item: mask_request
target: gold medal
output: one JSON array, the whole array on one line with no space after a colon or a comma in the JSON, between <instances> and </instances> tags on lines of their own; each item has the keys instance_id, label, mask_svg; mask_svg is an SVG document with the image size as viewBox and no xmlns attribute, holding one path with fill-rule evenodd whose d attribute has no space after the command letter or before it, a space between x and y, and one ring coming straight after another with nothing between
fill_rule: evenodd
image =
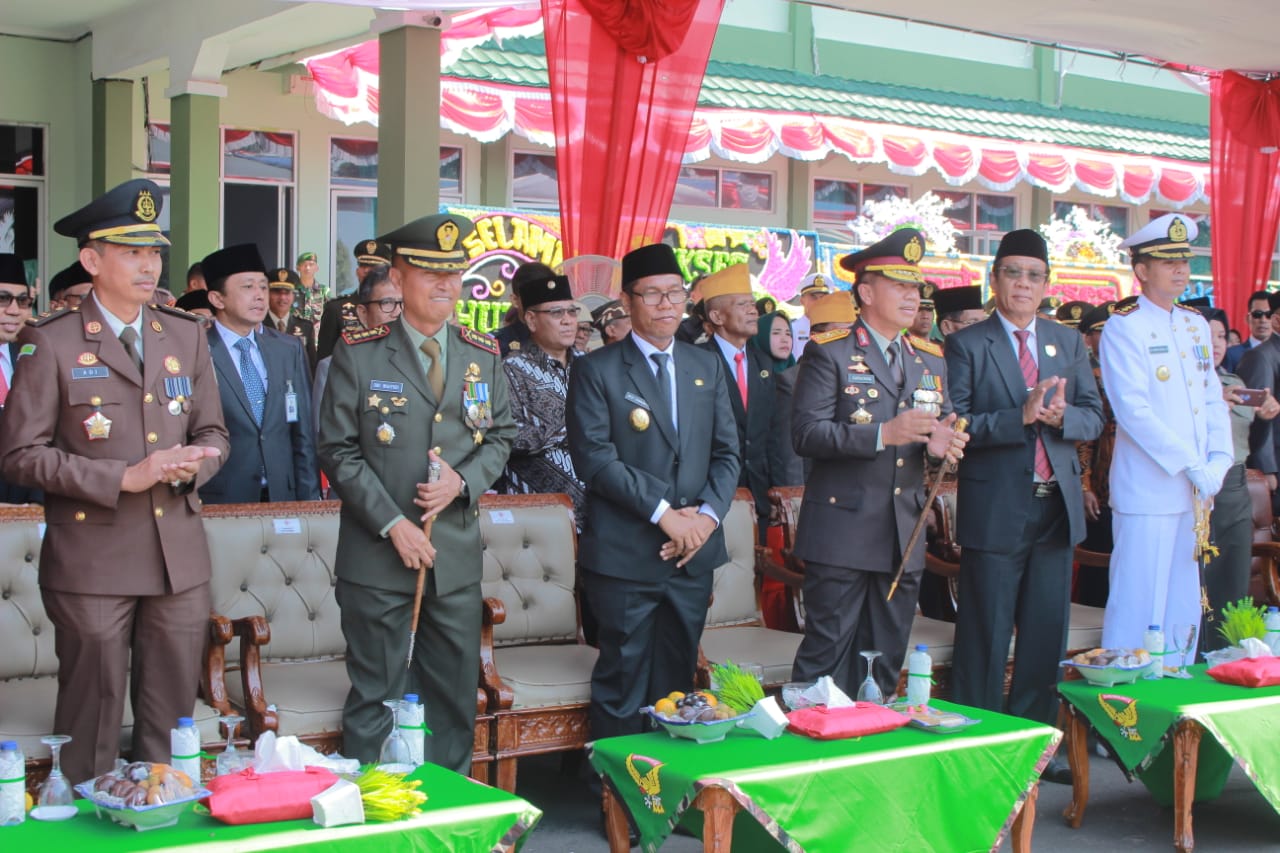
<instances>
[{"instance_id":1,"label":"gold medal","mask_svg":"<svg viewBox=\"0 0 1280 853\"><path fill-rule=\"evenodd\" d=\"M629 421L633 429L642 432L648 429L651 423L651 419L648 411L642 408L637 407L630 412Z\"/></svg>"},{"instance_id":2,"label":"gold medal","mask_svg":"<svg viewBox=\"0 0 1280 853\"><path fill-rule=\"evenodd\" d=\"M178 374L182 368L179 361L175 356L166 356L164 360L165 369L171 374Z\"/></svg>"},{"instance_id":3,"label":"gold medal","mask_svg":"<svg viewBox=\"0 0 1280 853\"><path fill-rule=\"evenodd\" d=\"M112 421L104 416L100 411L96 411L84 420L83 424L88 440L104 440L109 438Z\"/></svg>"},{"instance_id":4,"label":"gold medal","mask_svg":"<svg viewBox=\"0 0 1280 853\"><path fill-rule=\"evenodd\" d=\"M873 418L872 414L860 405L856 411L850 415L850 419L854 424L861 425L871 424Z\"/></svg>"},{"instance_id":5,"label":"gold medal","mask_svg":"<svg viewBox=\"0 0 1280 853\"><path fill-rule=\"evenodd\" d=\"M1156 376L1158 380L1163 382L1168 380L1170 377L1170 371L1168 367L1164 365L1160 365L1156 370Z\"/></svg>"},{"instance_id":6,"label":"gold medal","mask_svg":"<svg viewBox=\"0 0 1280 853\"><path fill-rule=\"evenodd\" d=\"M395 437L395 429L389 424L382 422L378 428L375 434L379 442L385 445L391 444Z\"/></svg>"}]
</instances>

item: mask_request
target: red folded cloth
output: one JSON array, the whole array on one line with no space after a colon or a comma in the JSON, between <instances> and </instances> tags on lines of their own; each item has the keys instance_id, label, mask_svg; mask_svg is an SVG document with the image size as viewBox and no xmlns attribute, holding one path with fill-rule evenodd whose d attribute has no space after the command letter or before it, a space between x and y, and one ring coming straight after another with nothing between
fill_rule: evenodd
<instances>
[{"instance_id":1,"label":"red folded cloth","mask_svg":"<svg viewBox=\"0 0 1280 853\"><path fill-rule=\"evenodd\" d=\"M1247 659L1217 665L1207 670L1207 674L1220 682L1248 687L1258 687L1280 685L1280 657Z\"/></svg>"},{"instance_id":2,"label":"red folded cloth","mask_svg":"<svg viewBox=\"0 0 1280 853\"><path fill-rule=\"evenodd\" d=\"M207 786L212 793L207 804L211 815L225 823L237 825L312 818L311 798L333 785L339 778L328 769L309 767L304 771L283 771L260 774L250 768L235 774L215 778Z\"/></svg>"},{"instance_id":3,"label":"red folded cloth","mask_svg":"<svg viewBox=\"0 0 1280 853\"><path fill-rule=\"evenodd\" d=\"M894 730L908 723L909 717L883 706L859 702L852 707L830 708L821 705L793 711L787 715L791 731L817 739L836 739L856 737Z\"/></svg>"}]
</instances>

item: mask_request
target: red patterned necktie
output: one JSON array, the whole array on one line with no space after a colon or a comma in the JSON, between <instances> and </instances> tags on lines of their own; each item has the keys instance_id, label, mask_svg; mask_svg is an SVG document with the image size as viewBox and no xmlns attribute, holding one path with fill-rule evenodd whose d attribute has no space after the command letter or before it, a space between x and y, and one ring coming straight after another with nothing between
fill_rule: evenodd
<instances>
[{"instance_id":1,"label":"red patterned necktie","mask_svg":"<svg viewBox=\"0 0 1280 853\"><path fill-rule=\"evenodd\" d=\"M1030 334L1029 330L1014 330L1019 343L1019 364L1028 390L1034 387L1039 383L1038 367L1028 347L1027 341ZM1053 470L1037 426L1035 450L1035 472L1038 478L1047 482L1053 478Z\"/></svg>"},{"instance_id":2,"label":"red patterned necktie","mask_svg":"<svg viewBox=\"0 0 1280 853\"><path fill-rule=\"evenodd\" d=\"M748 387L744 364L745 356L745 352L737 352L734 357L736 364L736 379L743 407L746 408L748 400Z\"/></svg>"}]
</instances>

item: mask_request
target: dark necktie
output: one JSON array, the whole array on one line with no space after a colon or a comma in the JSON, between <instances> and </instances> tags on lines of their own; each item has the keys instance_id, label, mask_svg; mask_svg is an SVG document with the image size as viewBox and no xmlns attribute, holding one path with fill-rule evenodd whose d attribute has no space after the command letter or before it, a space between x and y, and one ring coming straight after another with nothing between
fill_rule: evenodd
<instances>
[{"instance_id":1,"label":"dark necktie","mask_svg":"<svg viewBox=\"0 0 1280 853\"><path fill-rule=\"evenodd\" d=\"M266 390L261 375L250 357L250 341L246 338L242 338L236 342L235 346L239 353L239 366L244 390L249 401L255 421L260 427L262 423Z\"/></svg>"},{"instance_id":2,"label":"dark necktie","mask_svg":"<svg viewBox=\"0 0 1280 853\"><path fill-rule=\"evenodd\" d=\"M438 405L443 404L444 386L444 377L440 360L441 350L438 342L432 338L427 338L420 347L421 351L429 357L431 361L427 374L427 379Z\"/></svg>"},{"instance_id":3,"label":"dark necktie","mask_svg":"<svg viewBox=\"0 0 1280 853\"><path fill-rule=\"evenodd\" d=\"M126 326L119 335L119 339L130 359L137 369L141 377L143 374L143 361L141 356L137 349L136 344L138 337L138 332L131 326Z\"/></svg>"},{"instance_id":4,"label":"dark necktie","mask_svg":"<svg viewBox=\"0 0 1280 853\"><path fill-rule=\"evenodd\" d=\"M889 346L887 350L888 364L891 376L898 391L903 388L905 381L905 376L900 357L899 341L895 339Z\"/></svg>"},{"instance_id":5,"label":"dark necktie","mask_svg":"<svg viewBox=\"0 0 1280 853\"><path fill-rule=\"evenodd\" d=\"M1034 388L1039 382L1038 367L1031 353L1027 342L1030 334L1029 330L1014 330L1019 343L1019 363L1026 385L1028 389ZM1047 482L1053 479L1053 470L1041 437L1038 427L1036 433L1035 456L1035 474L1042 480Z\"/></svg>"},{"instance_id":6,"label":"dark necktie","mask_svg":"<svg viewBox=\"0 0 1280 853\"><path fill-rule=\"evenodd\" d=\"M674 416L674 407L671 401L671 385L668 364L670 357L667 353L660 352L649 355L657 366L656 378L662 398L667 402L667 411L672 415L672 426L676 427Z\"/></svg>"}]
</instances>

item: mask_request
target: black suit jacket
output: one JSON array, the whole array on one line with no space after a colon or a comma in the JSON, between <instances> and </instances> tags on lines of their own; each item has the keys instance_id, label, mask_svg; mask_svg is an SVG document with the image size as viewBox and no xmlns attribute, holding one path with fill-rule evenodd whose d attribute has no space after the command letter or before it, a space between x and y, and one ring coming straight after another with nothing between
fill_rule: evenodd
<instances>
[{"instance_id":1,"label":"black suit jacket","mask_svg":"<svg viewBox=\"0 0 1280 853\"><path fill-rule=\"evenodd\" d=\"M315 325L312 321L290 314L285 330L281 333L275 326L276 318L268 313L267 320L268 327L282 334L293 337L303 346L309 373L313 371L317 362L316 347Z\"/></svg>"},{"instance_id":2,"label":"black suit jacket","mask_svg":"<svg viewBox=\"0 0 1280 853\"><path fill-rule=\"evenodd\" d=\"M1080 334L1051 320L1035 319L1040 380L1065 376L1067 403L1062 429L1022 424L1022 407L1029 393L1010 339L995 313L986 320L956 332L947 337L945 352L954 411L967 420L970 438L958 470L957 541L961 547L1004 553L1014 550L1029 513L1034 479L1035 436L1038 429L1062 493L1068 516L1072 546L1084 538L1085 528L1077 442L1091 440L1100 434L1103 424L1102 407L1095 379Z\"/></svg>"},{"instance_id":3,"label":"black suit jacket","mask_svg":"<svg viewBox=\"0 0 1280 853\"><path fill-rule=\"evenodd\" d=\"M769 442L772 413L774 407L775 385L771 361L749 342L745 349L746 357L744 364L748 387L748 403L744 408L733 369L725 360L717 342L714 338L698 346L720 358L736 424L742 468L738 484L751 490L758 515L767 517L771 511L767 491L775 483L770 468Z\"/></svg>"},{"instance_id":4,"label":"black suit jacket","mask_svg":"<svg viewBox=\"0 0 1280 853\"><path fill-rule=\"evenodd\" d=\"M570 450L577 475L587 485L586 526L580 541L580 562L588 571L643 582L663 581L673 573L676 561L662 561L658 553L668 537L649 519L663 498L676 510L706 504L722 521L726 516L739 479L737 433L720 356L680 342L675 343L674 357L679 429L671 423L668 394L660 389L647 360L630 336L619 343L596 350L575 362L568 393L567 424ZM685 568L691 574L707 573L728 560L722 530L718 528Z\"/></svg>"},{"instance_id":5,"label":"black suit jacket","mask_svg":"<svg viewBox=\"0 0 1280 853\"><path fill-rule=\"evenodd\" d=\"M30 488L0 480L0 503L11 504L43 503L43 490ZM18 356L20 349L20 344L16 341L8 343L10 363L13 367L15 377L19 366ZM0 419L4 418L4 407L0 405ZM12 388L12 381L8 384Z\"/></svg>"},{"instance_id":6,"label":"black suit jacket","mask_svg":"<svg viewBox=\"0 0 1280 853\"><path fill-rule=\"evenodd\" d=\"M226 426L230 437L230 451L225 464L198 492L205 503L258 502L261 495L261 475L264 470L271 501L319 499L319 493L310 387L303 349L294 341L281 338L278 332L257 334L256 338L267 372L267 390L261 427L256 423L236 365L239 354L228 351L216 327L211 326L207 334ZM286 416L286 395L291 388L297 399L297 419L290 423Z\"/></svg>"},{"instance_id":7,"label":"black suit jacket","mask_svg":"<svg viewBox=\"0 0 1280 853\"><path fill-rule=\"evenodd\" d=\"M1263 343L1244 352L1234 371L1249 389L1271 389L1273 394L1280 392L1280 336L1273 334ZM1280 452L1276 447L1276 440L1280 435L1273 427L1273 421L1255 417L1250 427L1248 467L1255 468L1266 473L1277 473Z\"/></svg>"}]
</instances>

